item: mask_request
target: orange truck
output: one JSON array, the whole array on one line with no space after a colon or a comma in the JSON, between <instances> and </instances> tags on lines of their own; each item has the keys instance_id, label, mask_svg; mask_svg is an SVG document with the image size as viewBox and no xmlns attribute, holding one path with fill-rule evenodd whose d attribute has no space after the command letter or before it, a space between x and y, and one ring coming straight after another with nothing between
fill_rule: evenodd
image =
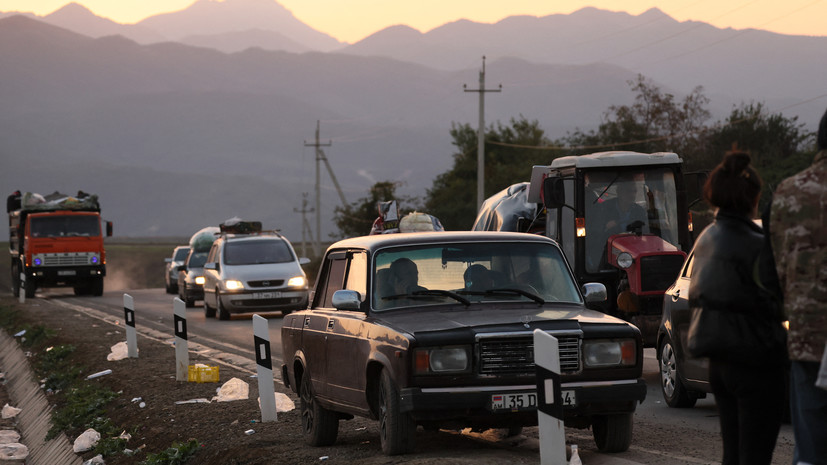
<instances>
[{"instance_id":1,"label":"orange truck","mask_svg":"<svg viewBox=\"0 0 827 465\"><path fill-rule=\"evenodd\" d=\"M77 196L69 196L56 192L47 196L31 193L22 194L18 191L7 197L7 210L9 218L9 238L11 261L11 273L14 295L18 297L22 288L26 297L34 297L37 288L54 287L73 287L75 295L103 295L103 283L106 272L106 259L100 210L97 196L79 191ZM112 222L105 222L105 236L112 236Z\"/></svg>"}]
</instances>

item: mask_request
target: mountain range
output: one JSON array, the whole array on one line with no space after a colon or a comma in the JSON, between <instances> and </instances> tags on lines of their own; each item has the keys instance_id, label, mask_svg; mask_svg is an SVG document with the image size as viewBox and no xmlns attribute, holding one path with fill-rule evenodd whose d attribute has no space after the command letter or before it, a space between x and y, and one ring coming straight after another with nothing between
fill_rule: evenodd
<instances>
[{"instance_id":1,"label":"mountain range","mask_svg":"<svg viewBox=\"0 0 827 465\"><path fill-rule=\"evenodd\" d=\"M267 227L280 228L294 240L300 237L302 192L313 192L316 161L312 145L317 120L321 120L321 141L349 202L367 195L368 186L383 180L401 181L404 194L423 196L435 176L451 166L453 149L449 132L452 122L477 124L477 97L463 92L462 84L476 88L481 55L487 55L486 86L503 85L503 93L486 96L486 120L490 123L521 116L537 120L553 139L571 130L595 128L608 106L629 103L633 97L627 83L641 72L669 92L681 95L702 84L716 118L725 117L733 105L752 100L765 102L770 109L797 116L812 129L823 111L827 56L827 37L786 36L754 30L718 29L703 23L677 22L656 9L637 16L588 8L568 15L508 18L492 25L460 20L424 33L405 26L390 27L353 44L345 44L300 22L287 10L273 0L199 0L185 10L151 17L133 25L116 24L72 3L45 17L0 13L0 157L3 162L0 187L41 192L83 190L99 193L106 215L116 222L118 236L184 235L233 216L262 220ZM324 182L322 208L324 237L331 231L332 208L340 202L330 182Z\"/></svg>"}]
</instances>

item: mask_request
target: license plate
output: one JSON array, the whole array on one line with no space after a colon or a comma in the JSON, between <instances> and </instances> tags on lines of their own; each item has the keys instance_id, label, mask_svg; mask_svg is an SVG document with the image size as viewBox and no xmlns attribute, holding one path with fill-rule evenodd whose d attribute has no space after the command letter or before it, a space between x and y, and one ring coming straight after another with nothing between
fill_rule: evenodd
<instances>
[{"instance_id":1,"label":"license plate","mask_svg":"<svg viewBox=\"0 0 827 465\"><path fill-rule=\"evenodd\" d=\"M252 295L252 299L273 299L278 298L282 295L281 294L280 292L263 292L259 293L253 293Z\"/></svg>"},{"instance_id":2,"label":"license plate","mask_svg":"<svg viewBox=\"0 0 827 465\"><path fill-rule=\"evenodd\" d=\"M537 405L537 397L536 393L521 393L517 394L495 394L491 396L491 407L493 411L500 410L518 411L521 410L536 409Z\"/></svg>"},{"instance_id":3,"label":"license plate","mask_svg":"<svg viewBox=\"0 0 827 465\"><path fill-rule=\"evenodd\" d=\"M492 395L491 402L492 410L523 410L537 408L537 397L535 393L523 393L521 394L498 394ZM577 406L576 391L566 390L561 391L562 402L564 406Z\"/></svg>"},{"instance_id":4,"label":"license plate","mask_svg":"<svg viewBox=\"0 0 827 465\"><path fill-rule=\"evenodd\" d=\"M74 270L58 270L57 274L59 275L57 276L72 276L76 275L76 271Z\"/></svg>"}]
</instances>

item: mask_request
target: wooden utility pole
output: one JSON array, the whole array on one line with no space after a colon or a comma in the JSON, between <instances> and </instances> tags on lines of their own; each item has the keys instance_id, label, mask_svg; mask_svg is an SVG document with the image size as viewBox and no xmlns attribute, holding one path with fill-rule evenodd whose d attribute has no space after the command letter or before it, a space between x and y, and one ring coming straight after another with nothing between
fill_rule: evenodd
<instances>
[{"instance_id":1,"label":"wooden utility pole","mask_svg":"<svg viewBox=\"0 0 827 465\"><path fill-rule=\"evenodd\" d=\"M313 208L308 209L307 207L308 199L307 201L308 193L302 193L302 209L294 208L293 211L302 214L302 257L308 257L307 252L307 241L312 239L312 230L306 217L306 213L312 213L316 210ZM318 257L321 254L315 242L313 245L313 250L314 256Z\"/></svg>"},{"instance_id":2,"label":"wooden utility pole","mask_svg":"<svg viewBox=\"0 0 827 465\"><path fill-rule=\"evenodd\" d=\"M497 89L485 89L485 56L483 56L482 68L479 74L479 89L468 89L463 85L464 92L475 92L479 93L479 117L478 136L477 159L477 210L478 212L484 200L484 165L485 143L484 96L486 92L501 92L502 88L501 83Z\"/></svg>"},{"instance_id":3,"label":"wooden utility pole","mask_svg":"<svg viewBox=\"0 0 827 465\"><path fill-rule=\"evenodd\" d=\"M308 143L305 141L304 145L310 147L315 147L316 156L315 191L316 197L315 201L316 223L316 232L315 249L320 255L321 247L321 196L320 163L323 161L340 197L343 207L348 207L342 190L321 147L327 147L332 145L331 141L325 144L320 143L320 121L317 119L317 124L314 143Z\"/></svg>"}]
</instances>

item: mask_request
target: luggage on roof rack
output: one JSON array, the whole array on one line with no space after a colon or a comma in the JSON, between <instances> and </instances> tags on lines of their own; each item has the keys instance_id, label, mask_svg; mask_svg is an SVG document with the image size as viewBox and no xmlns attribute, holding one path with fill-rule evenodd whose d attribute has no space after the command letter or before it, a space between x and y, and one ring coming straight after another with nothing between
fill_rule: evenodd
<instances>
[{"instance_id":1,"label":"luggage on roof rack","mask_svg":"<svg viewBox=\"0 0 827 465\"><path fill-rule=\"evenodd\" d=\"M245 234L262 233L262 223L258 221L229 220L219 225L220 232L224 234Z\"/></svg>"}]
</instances>

